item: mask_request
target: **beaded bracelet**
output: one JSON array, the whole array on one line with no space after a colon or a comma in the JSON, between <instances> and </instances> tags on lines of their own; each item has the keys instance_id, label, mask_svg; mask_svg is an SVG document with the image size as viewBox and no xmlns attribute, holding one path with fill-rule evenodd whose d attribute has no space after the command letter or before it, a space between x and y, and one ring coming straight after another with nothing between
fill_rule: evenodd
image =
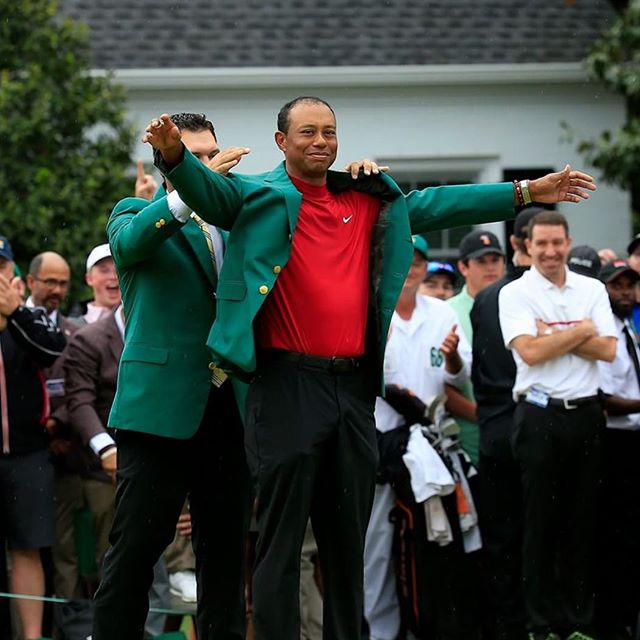
<instances>
[{"instance_id":1,"label":"beaded bracelet","mask_svg":"<svg viewBox=\"0 0 640 640\"><path fill-rule=\"evenodd\" d=\"M518 180L514 180L513 183L515 191L517 204L520 208L525 206L525 202L520 182Z\"/></svg>"}]
</instances>

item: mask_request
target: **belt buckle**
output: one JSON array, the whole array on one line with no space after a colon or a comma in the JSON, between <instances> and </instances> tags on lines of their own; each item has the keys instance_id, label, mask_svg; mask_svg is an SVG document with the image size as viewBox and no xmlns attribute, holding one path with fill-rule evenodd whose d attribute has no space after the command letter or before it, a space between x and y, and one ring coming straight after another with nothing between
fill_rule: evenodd
<instances>
[{"instance_id":1,"label":"belt buckle","mask_svg":"<svg viewBox=\"0 0 640 640\"><path fill-rule=\"evenodd\" d=\"M344 373L350 371L354 366L354 358L343 357L333 356L331 358L330 370L337 373Z\"/></svg>"},{"instance_id":2,"label":"belt buckle","mask_svg":"<svg viewBox=\"0 0 640 640\"><path fill-rule=\"evenodd\" d=\"M564 399L562 400L564 408L567 410L572 410L578 408L578 405L574 405L570 404L570 400Z\"/></svg>"}]
</instances>

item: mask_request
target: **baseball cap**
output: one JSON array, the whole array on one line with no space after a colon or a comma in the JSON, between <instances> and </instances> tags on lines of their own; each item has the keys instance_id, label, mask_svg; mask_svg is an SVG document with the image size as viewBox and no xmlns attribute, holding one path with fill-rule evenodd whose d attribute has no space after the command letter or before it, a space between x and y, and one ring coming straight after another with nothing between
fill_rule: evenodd
<instances>
[{"instance_id":1,"label":"baseball cap","mask_svg":"<svg viewBox=\"0 0 640 640\"><path fill-rule=\"evenodd\" d=\"M422 254L425 259L428 259L428 243L426 239L419 235L412 235L412 241L414 246L414 250Z\"/></svg>"},{"instance_id":2,"label":"baseball cap","mask_svg":"<svg viewBox=\"0 0 640 640\"><path fill-rule=\"evenodd\" d=\"M631 255L640 245L640 233L636 234L629 244L627 248L628 255Z\"/></svg>"},{"instance_id":3,"label":"baseball cap","mask_svg":"<svg viewBox=\"0 0 640 640\"><path fill-rule=\"evenodd\" d=\"M533 217L545 210L540 207L526 207L519 212L515 219L514 224L513 233L516 238L523 239L528 238L528 227L529 223Z\"/></svg>"},{"instance_id":4,"label":"baseball cap","mask_svg":"<svg viewBox=\"0 0 640 640\"><path fill-rule=\"evenodd\" d=\"M427 268L427 274L426 278L433 275L439 274L443 274L449 276L454 283L456 279L456 273L455 269L452 265L448 263L433 261L428 263Z\"/></svg>"},{"instance_id":5,"label":"baseball cap","mask_svg":"<svg viewBox=\"0 0 640 640\"><path fill-rule=\"evenodd\" d=\"M619 259L610 262L602 266L598 276L601 281L605 283L610 282L622 274L626 274L632 277L634 281L640 280L640 274L630 267L629 262Z\"/></svg>"},{"instance_id":6,"label":"baseball cap","mask_svg":"<svg viewBox=\"0 0 640 640\"><path fill-rule=\"evenodd\" d=\"M569 269L579 274L594 278L597 278L601 266L600 259L595 249L587 245L580 245L571 249L567 262Z\"/></svg>"},{"instance_id":7,"label":"baseball cap","mask_svg":"<svg viewBox=\"0 0 640 640\"><path fill-rule=\"evenodd\" d=\"M493 232L477 230L471 232L464 236L459 246L459 255L460 259L477 258L490 253L495 253L503 256L504 254L497 237Z\"/></svg>"},{"instance_id":8,"label":"baseball cap","mask_svg":"<svg viewBox=\"0 0 640 640\"><path fill-rule=\"evenodd\" d=\"M97 246L92 249L87 258L86 265L86 272L89 272L91 268L101 260L108 257L111 257L111 253L110 249L109 244L103 244Z\"/></svg>"},{"instance_id":9,"label":"baseball cap","mask_svg":"<svg viewBox=\"0 0 640 640\"><path fill-rule=\"evenodd\" d=\"M8 240L5 236L0 236L0 257L1 257L9 261L13 261L14 257L11 246Z\"/></svg>"}]
</instances>

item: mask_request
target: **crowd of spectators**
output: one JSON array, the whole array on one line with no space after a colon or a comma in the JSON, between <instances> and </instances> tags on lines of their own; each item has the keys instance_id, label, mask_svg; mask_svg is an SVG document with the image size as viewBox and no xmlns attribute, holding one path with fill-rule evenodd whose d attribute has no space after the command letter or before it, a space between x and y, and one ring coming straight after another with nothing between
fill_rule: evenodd
<instances>
[{"instance_id":1,"label":"crowd of spectators","mask_svg":"<svg viewBox=\"0 0 640 640\"><path fill-rule=\"evenodd\" d=\"M640 452L640 234L628 244L628 262L607 248L571 247L566 220L553 212L526 207L516 218L509 253L493 233L477 229L461 240L458 263L430 262L427 241L414 235L414 260L392 321L385 363L386 399L377 399L376 421L381 449L380 475L365 547L365 620L370 640L477 638L554 640L561 637L618 640L634 637L640 604L639 563L640 480L636 454ZM114 397L125 328L118 279L108 244L87 251L85 280L94 297L63 316L72 274L64 257L49 250L34 257L24 278L14 261L9 237L0 236L0 397L2 454L0 458L0 532L8 557L6 592L37 597L15 600L14 623L28 640L44 637L47 623L41 596L54 595L71 602L89 602L97 586L112 520L118 452L106 420ZM194 558L189 546L189 515L185 505L174 543L165 556L170 573L166 587L186 603L196 601ZM399 523L407 497L424 521L423 536L409 544ZM309 528L308 576L317 602L323 591L316 550ZM432 569L415 567L418 589L407 602L406 563L418 558ZM316 601L316 612L303 637L321 638L322 624ZM435 453L425 472L416 449L424 446ZM147 632L158 635L165 625L149 618ZM158 567L154 590L162 592L164 567ZM150 198L149 177L140 173L139 184ZM579 626L594 636L570 632Z\"/></svg>"}]
</instances>

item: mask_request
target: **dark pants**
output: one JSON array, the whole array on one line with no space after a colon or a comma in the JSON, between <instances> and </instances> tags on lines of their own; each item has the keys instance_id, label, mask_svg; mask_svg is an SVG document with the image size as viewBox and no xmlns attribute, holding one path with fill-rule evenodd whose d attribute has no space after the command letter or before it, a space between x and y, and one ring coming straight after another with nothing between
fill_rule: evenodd
<instances>
[{"instance_id":1,"label":"dark pants","mask_svg":"<svg viewBox=\"0 0 640 640\"><path fill-rule=\"evenodd\" d=\"M120 430L115 434L118 447L118 479L114 520L109 539L111 546L106 555L102 581L96 595L93 640L141 640L148 606L148 594L153 578L153 566L175 535L177 520L188 494L190 500L198 591L197 632L199 640L244 640L245 615L243 599L245 535L248 523L250 484L243 447L243 431L230 383L219 389L212 388L208 405L198 432L190 440L179 440Z\"/></svg>"},{"instance_id":2,"label":"dark pants","mask_svg":"<svg viewBox=\"0 0 640 640\"><path fill-rule=\"evenodd\" d=\"M596 509L600 476L600 454L604 415L600 404L593 402L570 410L549 406L544 409L521 401L515 411L514 453L521 466L524 497L524 526L523 573L528 630L534 632L592 632L594 591L594 544Z\"/></svg>"},{"instance_id":3,"label":"dark pants","mask_svg":"<svg viewBox=\"0 0 640 640\"><path fill-rule=\"evenodd\" d=\"M488 569L488 597L495 622L495 635L498 640L520 640L525 637L524 610L524 600L522 584L523 504L520 468L514 457L511 445L511 436L513 428L513 415L509 414L494 419L486 428L494 434L501 433L501 438L494 437L490 447L481 448L479 468L480 500L480 522ZM485 425L481 425L481 442Z\"/></svg>"},{"instance_id":4,"label":"dark pants","mask_svg":"<svg viewBox=\"0 0 640 640\"><path fill-rule=\"evenodd\" d=\"M301 548L309 515L317 543L323 582L324 609L323 616L323 640L352 640L360 638L363 612L363 558L364 540L373 498L377 460L377 449L373 413L375 396L362 369L346 373L333 373L278 360L261 362L247 398L245 441L248 461L257 482L257 521L259 533L253 582L253 613L257 640L300 640L298 599Z\"/></svg>"},{"instance_id":5,"label":"dark pants","mask_svg":"<svg viewBox=\"0 0 640 640\"><path fill-rule=\"evenodd\" d=\"M596 592L596 611L600 638L623 637L622 633L625 627L635 628L640 606L640 586L638 580L640 573L640 431L628 431L616 429L605 429L603 444L603 484L598 521L606 524L598 528L598 555L599 565L598 588Z\"/></svg>"}]
</instances>

